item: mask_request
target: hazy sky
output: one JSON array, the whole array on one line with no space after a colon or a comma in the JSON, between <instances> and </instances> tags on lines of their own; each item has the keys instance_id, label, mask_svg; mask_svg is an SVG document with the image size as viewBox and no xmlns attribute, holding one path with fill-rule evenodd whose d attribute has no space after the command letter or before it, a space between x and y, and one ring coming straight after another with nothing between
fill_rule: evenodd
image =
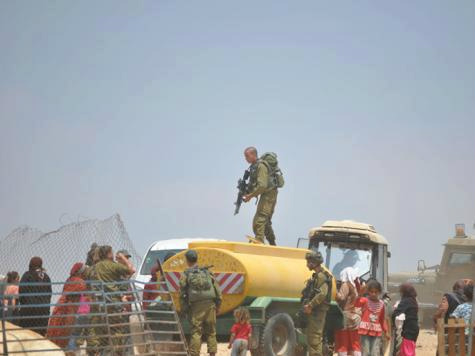
<instances>
[{"instance_id":1,"label":"hazy sky","mask_svg":"<svg viewBox=\"0 0 475 356\"><path fill-rule=\"evenodd\" d=\"M391 270L415 269L419 257L436 264L445 239L454 233L453 224L464 221L470 234L475 217L475 1L340 1L336 2L226 1L4 1L0 2L0 236L4 236L19 225L27 224L47 231L58 227L60 215L64 224L82 217L105 218L118 211L139 251L144 251L152 241L165 238L201 236L240 240L250 233L254 205L244 205L239 216L232 216L236 181L246 167L242 154L244 146L256 145L260 151L277 151L287 184L280 192L274 223L279 243L291 246L311 228L328 219L353 219L371 223L391 242Z\"/></svg>"}]
</instances>

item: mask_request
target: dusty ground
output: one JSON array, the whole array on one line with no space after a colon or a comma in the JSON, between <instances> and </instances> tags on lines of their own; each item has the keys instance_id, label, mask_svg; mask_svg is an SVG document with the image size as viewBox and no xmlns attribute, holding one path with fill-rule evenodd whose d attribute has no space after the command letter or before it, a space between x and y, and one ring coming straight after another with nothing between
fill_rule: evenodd
<instances>
[{"instance_id":1,"label":"dusty ground","mask_svg":"<svg viewBox=\"0 0 475 356\"><path fill-rule=\"evenodd\" d=\"M435 356L437 347L437 335L434 331L430 330L421 330L418 340L417 344L416 355L419 356Z\"/></svg>"},{"instance_id":2,"label":"dusty ground","mask_svg":"<svg viewBox=\"0 0 475 356\"><path fill-rule=\"evenodd\" d=\"M417 344L417 348L416 353L417 356L435 356L436 352L437 344L437 336L433 331L429 330L421 330ZM230 356L230 350L227 349L227 344L221 342L218 346L218 351L217 356ZM201 356L207 356L206 350L206 346L204 344L201 351ZM248 352L247 356L250 356L250 353Z\"/></svg>"}]
</instances>

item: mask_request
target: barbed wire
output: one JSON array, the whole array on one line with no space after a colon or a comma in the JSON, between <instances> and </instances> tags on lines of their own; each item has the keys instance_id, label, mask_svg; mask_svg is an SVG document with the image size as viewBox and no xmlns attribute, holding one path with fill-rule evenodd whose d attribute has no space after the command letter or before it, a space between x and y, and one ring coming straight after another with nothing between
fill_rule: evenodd
<instances>
[{"instance_id":1,"label":"barbed wire","mask_svg":"<svg viewBox=\"0 0 475 356\"><path fill-rule=\"evenodd\" d=\"M21 275L27 270L31 257L38 256L42 258L44 267L51 280L57 282L64 282L69 276L70 270L75 262L85 262L88 251L93 243L100 245L110 245L116 251L123 249L128 251L135 266L139 266L141 259L134 247L125 228L124 223L118 213L104 220L92 219L74 222L65 225L56 230L45 233L37 229L27 226L18 227L0 241L0 275L5 275L9 271L17 271Z\"/></svg>"}]
</instances>

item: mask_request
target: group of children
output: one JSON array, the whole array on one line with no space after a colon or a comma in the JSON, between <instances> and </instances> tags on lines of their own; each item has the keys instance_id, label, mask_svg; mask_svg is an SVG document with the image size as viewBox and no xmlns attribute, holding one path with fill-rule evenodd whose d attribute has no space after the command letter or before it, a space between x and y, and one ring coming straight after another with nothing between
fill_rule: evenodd
<instances>
[{"instance_id":1,"label":"group of children","mask_svg":"<svg viewBox=\"0 0 475 356\"><path fill-rule=\"evenodd\" d=\"M382 288L380 282L372 280L362 284L355 270L349 266L341 272L340 279L342 283L335 298L343 311L343 328L335 332L335 350L339 356L351 355L356 356L380 356L383 339L390 340L389 323L396 326L400 326L402 340L399 356L415 356L415 343L419 334L418 317L418 306L414 287L408 284L403 284L400 289L401 301L395 306L395 310L391 313L387 309L384 302L381 298Z\"/></svg>"},{"instance_id":2,"label":"group of children","mask_svg":"<svg viewBox=\"0 0 475 356\"><path fill-rule=\"evenodd\" d=\"M366 283L361 283L356 271L352 268L346 268L341 273L340 278L342 283L336 295L336 299L343 313L343 328L335 332L335 350L339 356L380 356L383 341L383 337L388 341L390 340L389 323L400 329L401 339L399 356L415 356L415 344L419 333L418 318L418 304L416 298L416 292L413 286L409 284L403 284L400 289L401 299L396 305L393 312L389 313L384 302L381 298L382 288L381 284L375 280L371 280ZM248 349L248 344L252 330L249 312L246 308L241 307L234 311L235 323L231 329L231 336L228 347L231 351L231 356L245 356Z\"/></svg>"}]
</instances>

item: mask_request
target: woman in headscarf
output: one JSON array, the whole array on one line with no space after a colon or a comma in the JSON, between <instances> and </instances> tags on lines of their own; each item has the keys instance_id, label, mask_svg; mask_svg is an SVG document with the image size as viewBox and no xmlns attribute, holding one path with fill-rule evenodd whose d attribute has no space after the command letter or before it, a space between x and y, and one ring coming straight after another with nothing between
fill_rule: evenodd
<instances>
[{"instance_id":1,"label":"woman in headscarf","mask_svg":"<svg viewBox=\"0 0 475 356\"><path fill-rule=\"evenodd\" d=\"M70 276L64 285L63 291L61 296L53 310L52 316L49 321L47 336L50 340L62 348L66 348L67 345L75 324L77 311L78 311L81 293L86 290L86 284L83 278L87 267L82 263L79 262L74 264L70 272Z\"/></svg>"},{"instance_id":2,"label":"woman in headscarf","mask_svg":"<svg viewBox=\"0 0 475 356\"><path fill-rule=\"evenodd\" d=\"M30 261L28 271L24 273L20 281L19 291L20 317L19 324L21 327L30 329L44 336L46 333L46 329L50 312L51 294L52 294L51 281L43 268L43 260L39 257L33 257Z\"/></svg>"},{"instance_id":3,"label":"woman in headscarf","mask_svg":"<svg viewBox=\"0 0 475 356\"><path fill-rule=\"evenodd\" d=\"M360 339L359 338L358 329L361 319L361 308L358 307L358 299L360 291L360 286L357 271L352 267L347 267L341 271L340 276L341 286L336 295L336 300L343 311L344 317L344 322L343 329L335 331L335 335L336 351L339 356L344 356L348 355L359 356L361 355Z\"/></svg>"}]
</instances>

